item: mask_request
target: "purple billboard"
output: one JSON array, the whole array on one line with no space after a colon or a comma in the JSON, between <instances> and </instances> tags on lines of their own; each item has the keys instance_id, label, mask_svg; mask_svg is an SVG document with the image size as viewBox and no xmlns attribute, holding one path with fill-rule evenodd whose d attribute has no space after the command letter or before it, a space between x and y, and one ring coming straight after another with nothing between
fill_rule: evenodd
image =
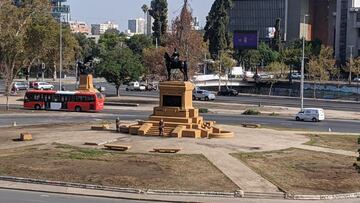
<instances>
[{"instance_id":1,"label":"purple billboard","mask_svg":"<svg viewBox=\"0 0 360 203\"><path fill-rule=\"evenodd\" d=\"M258 45L258 32L256 31L235 31L233 36L233 40L234 48L237 49L257 49Z\"/></svg>"}]
</instances>

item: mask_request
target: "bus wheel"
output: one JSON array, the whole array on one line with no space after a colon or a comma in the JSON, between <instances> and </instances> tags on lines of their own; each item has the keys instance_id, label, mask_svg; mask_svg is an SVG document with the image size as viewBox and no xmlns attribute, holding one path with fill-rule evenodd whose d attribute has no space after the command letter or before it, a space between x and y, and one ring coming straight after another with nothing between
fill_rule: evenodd
<instances>
[{"instance_id":1,"label":"bus wheel","mask_svg":"<svg viewBox=\"0 0 360 203\"><path fill-rule=\"evenodd\" d=\"M80 106L76 106L75 109L76 112L81 112L81 107Z\"/></svg>"},{"instance_id":2,"label":"bus wheel","mask_svg":"<svg viewBox=\"0 0 360 203\"><path fill-rule=\"evenodd\" d=\"M38 104L37 104L34 106L35 110L41 110L41 106Z\"/></svg>"}]
</instances>

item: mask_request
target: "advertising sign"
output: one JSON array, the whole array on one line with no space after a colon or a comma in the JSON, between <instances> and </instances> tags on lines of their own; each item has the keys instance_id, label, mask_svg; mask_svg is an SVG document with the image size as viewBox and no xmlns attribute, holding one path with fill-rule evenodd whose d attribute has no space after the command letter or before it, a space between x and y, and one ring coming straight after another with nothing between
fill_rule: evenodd
<instances>
[{"instance_id":1,"label":"advertising sign","mask_svg":"<svg viewBox=\"0 0 360 203\"><path fill-rule=\"evenodd\" d=\"M233 40L234 48L237 49L257 49L258 43L258 31L235 31L233 36Z\"/></svg>"}]
</instances>

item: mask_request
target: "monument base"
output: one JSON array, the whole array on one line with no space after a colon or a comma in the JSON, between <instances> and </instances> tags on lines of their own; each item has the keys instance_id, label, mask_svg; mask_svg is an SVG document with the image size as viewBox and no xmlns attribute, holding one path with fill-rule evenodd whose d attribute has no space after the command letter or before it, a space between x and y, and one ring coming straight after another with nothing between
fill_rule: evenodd
<instances>
[{"instance_id":1,"label":"monument base","mask_svg":"<svg viewBox=\"0 0 360 203\"><path fill-rule=\"evenodd\" d=\"M77 91L84 92L98 92L98 90L94 88L93 81L93 76L90 74L86 75L80 75L79 86L77 90Z\"/></svg>"},{"instance_id":2,"label":"monument base","mask_svg":"<svg viewBox=\"0 0 360 203\"><path fill-rule=\"evenodd\" d=\"M226 138L235 136L232 132L222 130L215 126L215 121L204 121L203 117L199 116L199 110L193 107L192 102L192 93L194 89L193 83L188 82L171 81L167 82L161 82L159 86L160 92L160 102L159 106L154 108L153 113L147 121L140 121L136 124L128 126L121 126L121 132L127 132L133 135L148 136L159 136L159 124L161 120L164 122L163 135L169 137L176 137L180 138L182 137L205 138Z\"/></svg>"}]
</instances>

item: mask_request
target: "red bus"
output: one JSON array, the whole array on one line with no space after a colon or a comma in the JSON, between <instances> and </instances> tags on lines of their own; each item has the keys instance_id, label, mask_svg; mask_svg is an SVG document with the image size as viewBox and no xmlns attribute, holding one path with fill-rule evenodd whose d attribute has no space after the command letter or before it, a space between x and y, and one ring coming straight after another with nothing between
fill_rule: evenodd
<instances>
[{"instance_id":1,"label":"red bus","mask_svg":"<svg viewBox=\"0 0 360 203\"><path fill-rule=\"evenodd\" d=\"M41 90L32 90L26 92L24 99L24 109L32 109L39 110L43 109L48 110L63 110L80 112L83 111L95 111L95 112L103 110L105 98L101 93L82 92L62 91L55 91L51 90L47 91Z\"/></svg>"}]
</instances>

